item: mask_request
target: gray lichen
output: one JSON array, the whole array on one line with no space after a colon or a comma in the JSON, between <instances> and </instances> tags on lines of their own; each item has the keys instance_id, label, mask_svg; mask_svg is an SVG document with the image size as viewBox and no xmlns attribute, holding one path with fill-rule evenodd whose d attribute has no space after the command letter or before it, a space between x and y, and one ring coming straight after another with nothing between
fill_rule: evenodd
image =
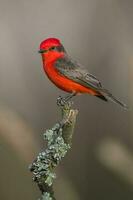
<instances>
[{"instance_id":1,"label":"gray lichen","mask_svg":"<svg viewBox=\"0 0 133 200\"><path fill-rule=\"evenodd\" d=\"M44 140L48 141L47 142L47 148L43 151L39 153L37 157L34 161L29 167L33 174L33 179L38 185L38 186L42 193L40 200L55 200L54 194L52 186L53 185L53 181L56 177L56 175L53 171L57 166L70 148L71 146L71 142L75 124L77 114L77 110L75 110L71 109L71 105L69 104L65 104L67 105L61 106L62 116L62 120L58 123L57 123L50 129L46 130L46 131L43 135Z\"/></svg>"},{"instance_id":2,"label":"gray lichen","mask_svg":"<svg viewBox=\"0 0 133 200\"><path fill-rule=\"evenodd\" d=\"M38 200L52 200L52 196L51 198L50 193L46 192L42 195L41 199Z\"/></svg>"}]
</instances>

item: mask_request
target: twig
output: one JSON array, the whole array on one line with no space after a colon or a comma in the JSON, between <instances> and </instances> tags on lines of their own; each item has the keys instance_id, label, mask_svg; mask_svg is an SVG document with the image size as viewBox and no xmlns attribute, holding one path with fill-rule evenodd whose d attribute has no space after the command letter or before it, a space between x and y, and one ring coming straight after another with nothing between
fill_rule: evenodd
<instances>
[{"instance_id":1,"label":"twig","mask_svg":"<svg viewBox=\"0 0 133 200\"><path fill-rule=\"evenodd\" d=\"M76 120L76 117L79 111L71 109L71 104L69 101L68 103L62 106L60 106L62 114L62 120L58 123L54 125L54 127L46 131L43 135L45 140L47 140L47 148L38 155L37 157L30 166L30 170L33 174L33 180L37 183L40 190L42 194L40 200L55 200L53 189L53 181L56 177L56 175L53 171L59 164L62 159L70 148L71 147L72 139L73 134Z\"/></svg>"}]
</instances>

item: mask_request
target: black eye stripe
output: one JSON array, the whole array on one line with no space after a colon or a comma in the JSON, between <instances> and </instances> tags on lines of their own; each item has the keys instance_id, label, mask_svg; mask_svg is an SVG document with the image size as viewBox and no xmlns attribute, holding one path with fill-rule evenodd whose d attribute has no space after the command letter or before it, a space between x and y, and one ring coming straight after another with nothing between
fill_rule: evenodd
<instances>
[{"instance_id":1,"label":"black eye stripe","mask_svg":"<svg viewBox=\"0 0 133 200\"><path fill-rule=\"evenodd\" d=\"M50 50L56 50L56 46L53 46L48 49Z\"/></svg>"},{"instance_id":2,"label":"black eye stripe","mask_svg":"<svg viewBox=\"0 0 133 200\"><path fill-rule=\"evenodd\" d=\"M61 45L59 46L53 46L49 48L50 52L51 50L55 50L59 52L65 52L65 50L63 46Z\"/></svg>"},{"instance_id":3,"label":"black eye stripe","mask_svg":"<svg viewBox=\"0 0 133 200\"><path fill-rule=\"evenodd\" d=\"M47 53L48 51L52 51L53 50L59 52L65 52L65 50L63 46L61 45L59 46L53 46L48 49L41 49L37 52L42 53Z\"/></svg>"}]
</instances>

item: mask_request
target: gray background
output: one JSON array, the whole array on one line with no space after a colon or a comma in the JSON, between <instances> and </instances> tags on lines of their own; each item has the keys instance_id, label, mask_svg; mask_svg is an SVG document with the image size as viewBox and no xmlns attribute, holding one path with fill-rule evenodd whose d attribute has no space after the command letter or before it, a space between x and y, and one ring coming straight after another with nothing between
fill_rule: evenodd
<instances>
[{"instance_id":1,"label":"gray background","mask_svg":"<svg viewBox=\"0 0 133 200\"><path fill-rule=\"evenodd\" d=\"M120 107L110 102L106 103L96 98L86 95L79 96L74 99L74 107L78 109L79 113L73 140L73 147L71 151L63 161L58 173L59 179L64 175L60 174L61 169L73 187L79 199L104 200L133 199L133 185L116 173L115 174L102 163L99 161L97 147L107 138L112 138L118 141L132 153L133 138L131 132L132 125L129 125L132 115L132 88L131 81L133 70L133 1L115 0L52 0L11 0L0 0L0 99L1 103L9 107L20 115L25 122L34 130L34 135L35 139L40 146L35 150L33 146L35 156L42 145L41 133L47 128L51 127L60 117L58 109L56 105L56 98L60 95L65 95L65 93L55 87L47 78L43 73L41 57L37 52L39 47L40 42L48 37L55 37L60 38L67 51L70 55L88 68L89 72L97 76L102 82L114 95L122 100L129 105L131 109L127 112L123 111ZM11 159L10 150L8 154L6 149L12 149L12 144L9 148L10 140L1 134L2 148L0 155L2 162L0 173L2 177L0 183L0 198L4 200L13 199L36 199L39 194L37 191L36 186L31 183L31 178L27 169L28 163L32 162L30 157L25 162L17 156L18 161L16 163ZM60 195L60 188L57 192L59 199L66 199ZM26 173L23 177L29 176L28 180L22 178L22 173ZM70 200L75 198L69 197ZM16 150L11 154L15 154ZM12 168L8 167L12 164Z\"/></svg>"}]
</instances>

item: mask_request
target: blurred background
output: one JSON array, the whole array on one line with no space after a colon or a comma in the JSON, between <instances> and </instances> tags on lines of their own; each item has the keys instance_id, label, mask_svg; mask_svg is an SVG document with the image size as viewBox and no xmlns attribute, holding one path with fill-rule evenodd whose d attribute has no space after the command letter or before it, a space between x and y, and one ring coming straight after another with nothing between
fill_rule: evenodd
<instances>
[{"instance_id":1,"label":"blurred background","mask_svg":"<svg viewBox=\"0 0 133 200\"><path fill-rule=\"evenodd\" d=\"M41 57L37 52L39 47L40 42L48 37L55 37L60 38L68 53L75 59L87 67L89 72L97 76L107 88L117 97L129 105L130 109L125 111L115 104L103 102L96 98L87 95L79 96L74 99L74 105L79 111L75 132L73 139L73 145L71 150L62 162L57 171L57 178L54 185L56 196L58 200L82 200L86 199L97 200L120 200L133 200L133 137L132 133L133 127L131 121L133 117L132 107L133 93L131 82L133 75L133 0L66 0L11 0L0 0L0 161L0 199L5 200L30 199L35 200L41 195L37 187L32 181L32 175L28 170L28 166L43 147L42 133L48 128L52 127L60 118L60 113L56 105L56 100L59 95L66 95L62 91L55 87L47 78L43 73Z\"/></svg>"}]
</instances>

